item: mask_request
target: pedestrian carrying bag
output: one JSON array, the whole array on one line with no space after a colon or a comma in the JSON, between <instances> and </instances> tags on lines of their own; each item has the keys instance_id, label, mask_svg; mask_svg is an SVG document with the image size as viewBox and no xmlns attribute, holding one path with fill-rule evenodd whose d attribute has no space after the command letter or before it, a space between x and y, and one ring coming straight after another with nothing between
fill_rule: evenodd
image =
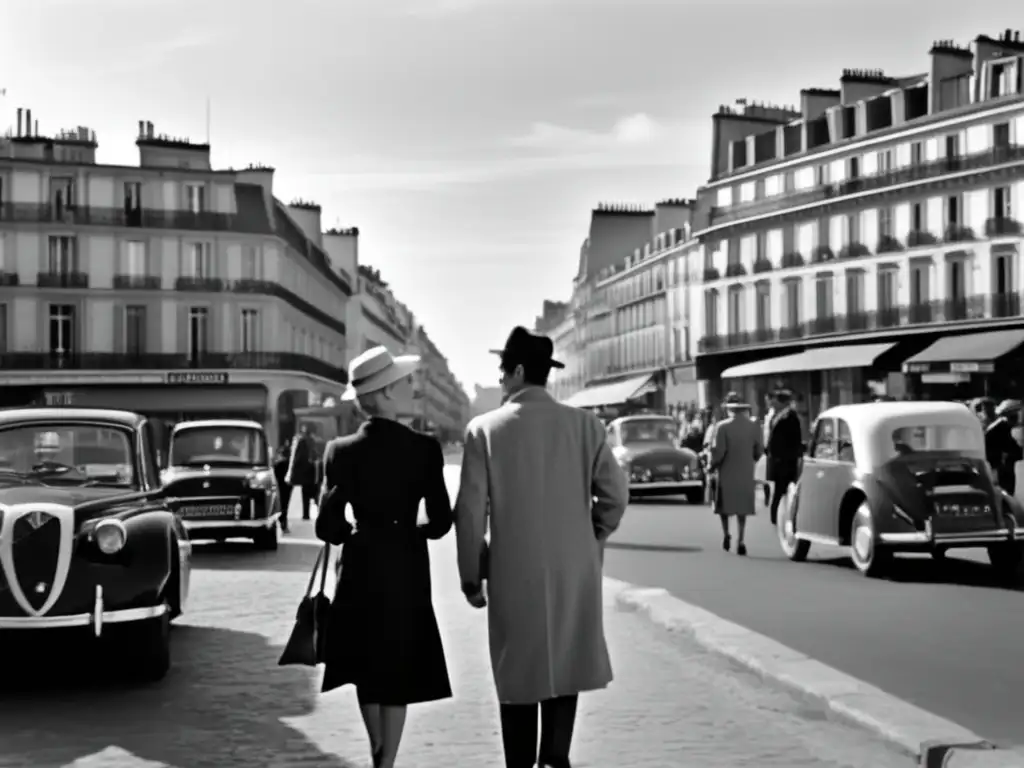
<instances>
[{"instance_id":1,"label":"pedestrian carrying bag","mask_svg":"<svg viewBox=\"0 0 1024 768\"><path fill-rule=\"evenodd\" d=\"M289 639L279 660L279 665L301 665L313 667L325 661L327 632L331 602L325 593L330 549L330 544L325 544L318 555L313 567L305 594L298 608L294 625ZM319 589L314 592L318 575L320 582Z\"/></svg>"}]
</instances>

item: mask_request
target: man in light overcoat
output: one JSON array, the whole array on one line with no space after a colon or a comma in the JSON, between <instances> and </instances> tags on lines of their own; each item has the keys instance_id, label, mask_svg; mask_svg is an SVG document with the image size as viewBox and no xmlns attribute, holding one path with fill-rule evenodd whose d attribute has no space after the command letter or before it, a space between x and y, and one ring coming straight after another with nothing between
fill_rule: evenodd
<instances>
[{"instance_id":1,"label":"man in light overcoat","mask_svg":"<svg viewBox=\"0 0 1024 768\"><path fill-rule=\"evenodd\" d=\"M628 502L628 482L607 444L604 427L595 415L557 402L544 388L551 368L563 366L552 358L552 340L516 327L501 352L501 382L507 398L498 409L474 418L467 427L460 488L455 508L459 568L464 594L474 607L489 605L490 652L500 709L506 767L531 768L536 765L567 768L579 693L607 687L613 676L603 628L602 571L604 543L619 525ZM542 716L538 750L538 706Z\"/></svg>"}]
</instances>

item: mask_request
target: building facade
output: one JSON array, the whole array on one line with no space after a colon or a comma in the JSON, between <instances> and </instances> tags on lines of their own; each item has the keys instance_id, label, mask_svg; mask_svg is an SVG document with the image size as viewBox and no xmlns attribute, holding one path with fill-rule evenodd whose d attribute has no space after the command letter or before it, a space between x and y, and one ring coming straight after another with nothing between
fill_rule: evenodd
<instances>
[{"instance_id":1,"label":"building facade","mask_svg":"<svg viewBox=\"0 0 1024 768\"><path fill-rule=\"evenodd\" d=\"M98 164L96 134L84 128L42 136L29 110L18 110L18 130L0 142L0 366L4 370L0 406L43 404L122 407L171 422L195 415L229 414L260 419L275 443L294 427L294 409L325 393L337 394L346 380L348 329L344 319L353 290L352 275L333 267L319 239L319 208L303 203L287 207L273 195L273 169L257 165L243 171L212 169L209 146L156 134L151 123L139 122L137 167Z\"/></svg>"},{"instance_id":2,"label":"building facade","mask_svg":"<svg viewBox=\"0 0 1024 768\"><path fill-rule=\"evenodd\" d=\"M452 441L460 439L469 420L471 410L469 397L450 369L448 361L422 327L418 326L413 333L414 345L409 351L422 356L422 363L416 377L417 407L412 424L414 428L434 433L443 441Z\"/></svg>"},{"instance_id":3,"label":"building facade","mask_svg":"<svg viewBox=\"0 0 1024 768\"><path fill-rule=\"evenodd\" d=\"M717 401L726 388L739 389L755 403L780 380L795 390L810 416L828 405L865 399L873 395L969 396L999 389L1000 378L1013 389L1023 380L1015 350L1024 340L1020 297L1024 284L1020 260L1024 214L1024 44L1008 32L996 38L979 36L969 48L944 40L933 45L926 74L896 79L879 71L845 70L837 90L804 89L799 110L746 104L721 108L713 118L712 177L698 193L696 222L701 275L691 288L692 326L699 377L708 382L708 397ZM1013 330L981 361L976 333Z\"/></svg>"},{"instance_id":4,"label":"building facade","mask_svg":"<svg viewBox=\"0 0 1024 768\"><path fill-rule=\"evenodd\" d=\"M593 214L622 214L628 219L645 218L645 228L633 234L646 234L648 238L616 259L593 259L592 238L585 242L570 311L572 332L565 335L573 343L576 384L565 400L580 407L620 409L635 407L665 411L695 405L698 393L690 345L689 312L690 295L686 289L697 244L690 236L694 200L668 200L652 208L602 207Z\"/></svg>"}]
</instances>

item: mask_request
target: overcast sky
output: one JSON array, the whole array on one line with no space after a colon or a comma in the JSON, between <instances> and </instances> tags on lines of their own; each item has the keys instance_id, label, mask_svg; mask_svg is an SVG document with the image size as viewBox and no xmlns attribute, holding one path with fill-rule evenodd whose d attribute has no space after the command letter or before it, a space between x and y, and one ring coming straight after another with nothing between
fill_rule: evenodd
<instances>
[{"instance_id":1,"label":"overcast sky","mask_svg":"<svg viewBox=\"0 0 1024 768\"><path fill-rule=\"evenodd\" d=\"M591 207L601 201L652 203L661 198L691 196L708 175L711 115L719 105L743 98L797 104L801 87L836 87L843 67L882 68L895 76L926 71L931 41L951 37L965 43L978 33L997 34L1014 21L1011 1L887 0L793 0L789 2L603 0L0 0L0 126L13 123L16 106L31 107L43 133L84 124L98 131L100 162L137 163L136 121L151 120L160 132L205 139L207 97L211 99L214 166L274 165L277 197L311 199L323 205L324 226L359 226L361 260L376 267L419 317L466 385L496 383L495 361L485 349L500 345L513 324L531 324L544 298L567 299Z\"/></svg>"}]
</instances>

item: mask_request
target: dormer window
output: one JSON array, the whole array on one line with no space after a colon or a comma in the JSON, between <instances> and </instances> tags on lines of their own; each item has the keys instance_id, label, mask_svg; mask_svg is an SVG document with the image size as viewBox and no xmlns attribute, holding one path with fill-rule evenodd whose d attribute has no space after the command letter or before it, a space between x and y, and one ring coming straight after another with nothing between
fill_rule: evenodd
<instances>
[{"instance_id":1,"label":"dormer window","mask_svg":"<svg viewBox=\"0 0 1024 768\"><path fill-rule=\"evenodd\" d=\"M1018 61L1016 57L988 62L988 98L995 98L1012 94L1017 92L1018 66Z\"/></svg>"}]
</instances>

